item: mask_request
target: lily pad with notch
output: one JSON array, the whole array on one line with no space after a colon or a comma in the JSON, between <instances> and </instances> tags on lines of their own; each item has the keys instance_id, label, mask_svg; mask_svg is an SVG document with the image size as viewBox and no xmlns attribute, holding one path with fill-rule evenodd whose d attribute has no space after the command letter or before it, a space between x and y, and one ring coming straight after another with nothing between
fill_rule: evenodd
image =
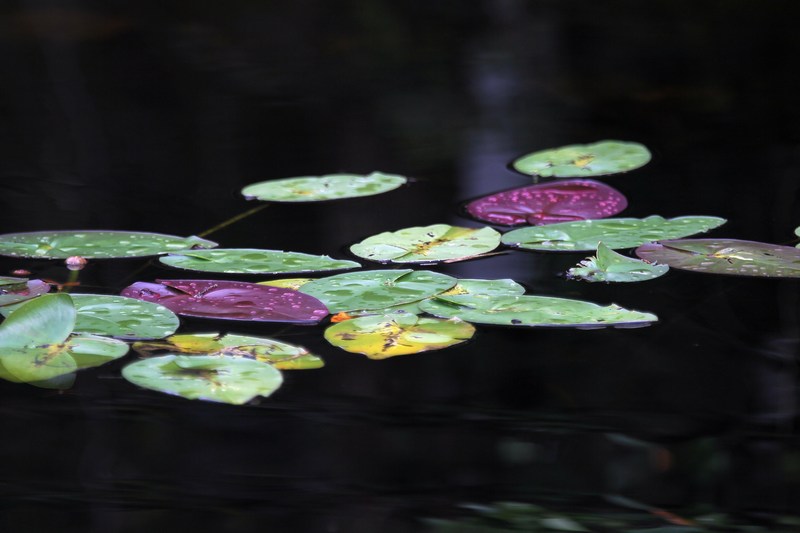
<instances>
[{"instance_id":1,"label":"lily pad with notch","mask_svg":"<svg viewBox=\"0 0 800 533\"><path fill-rule=\"evenodd\" d=\"M577 266L567 270L567 277L571 279L578 279L590 282L639 282L654 279L668 273L669 265L663 264L649 263L640 259L633 258L617 253L601 242L598 245L596 255L583 260Z\"/></svg>"},{"instance_id":2,"label":"lily pad with notch","mask_svg":"<svg viewBox=\"0 0 800 533\"><path fill-rule=\"evenodd\" d=\"M347 260L339 260L333 259L328 256L273 250L251 249L211 249L209 250L196 250L160 257L158 261L169 266L182 269L204 272L238 274L274 274L319 272L354 269L361 266L358 262Z\"/></svg>"},{"instance_id":3,"label":"lily pad with notch","mask_svg":"<svg viewBox=\"0 0 800 533\"><path fill-rule=\"evenodd\" d=\"M650 161L651 155L648 149L640 143L613 140L606 140L588 144L577 144L534 152L523 156L513 161L512 165L514 169L523 174L543 177L574 178L616 174L630 171L643 166Z\"/></svg>"},{"instance_id":4,"label":"lily pad with notch","mask_svg":"<svg viewBox=\"0 0 800 533\"><path fill-rule=\"evenodd\" d=\"M307 176L270 180L251 184L243 188L241 192L248 199L254 199L273 202L309 202L334 200L375 195L391 191L403 185L408 181L406 177L378 172L374 172L368 175L346 174L333 174L321 176Z\"/></svg>"}]
</instances>

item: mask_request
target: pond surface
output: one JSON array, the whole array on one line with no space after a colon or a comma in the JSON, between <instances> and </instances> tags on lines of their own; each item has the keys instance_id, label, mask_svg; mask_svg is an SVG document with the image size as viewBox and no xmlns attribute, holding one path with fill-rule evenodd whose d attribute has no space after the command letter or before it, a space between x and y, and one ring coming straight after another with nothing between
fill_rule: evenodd
<instances>
[{"instance_id":1,"label":"pond surface","mask_svg":"<svg viewBox=\"0 0 800 533\"><path fill-rule=\"evenodd\" d=\"M195 235L255 205L238 194L244 185L273 178L376 170L413 177L413 184L380 196L306 205L275 204L210 236L223 246L288 250L351 259L346 248L372 234L434 223L480 226L463 215L462 204L471 198L531 182L506 166L529 151L610 138L640 142L654 153L650 164L631 173L602 179L628 196L625 217L707 215L729 219L709 235L794 245L800 218L800 79L794 66L800 51L795 2L539 2L286 2L278 6L243 1L104 8L77 1L68 7L26 2L0 10L0 227L3 232L69 229L135 230ZM337 349L323 340L324 327L184 319L181 332L219 331L268 336L307 347L327 363L321 370L285 372L284 386L269 398L240 407L183 400L138 388L122 379L119 370L136 356L80 373L73 389L60 393L0 381L1 531L134 531L170 527L180 531L205 526L227 531L435 531L425 519L470 517L465 503L519 502L536 504L561 517L594 516L599 522L581 521L591 531L650 529L680 522L655 511L662 508L688 520L715 513L737 524L760 524L778 531L800 507L800 434L797 427L800 281L706 275L676 270L645 284L592 284L566 280L562 273L590 254L511 251L504 255L433 268L460 278L513 278L534 294L578 298L656 313L661 321L643 329L520 329L479 326L473 341L443 350L376 361ZM133 281L187 277L185 273L142 260L90 261L75 292L117 293ZM59 263L2 259L0 276L22 267L37 276L64 282L68 271ZM602 523L624 515L622 527ZM513 527L497 519L498 532Z\"/></svg>"}]
</instances>

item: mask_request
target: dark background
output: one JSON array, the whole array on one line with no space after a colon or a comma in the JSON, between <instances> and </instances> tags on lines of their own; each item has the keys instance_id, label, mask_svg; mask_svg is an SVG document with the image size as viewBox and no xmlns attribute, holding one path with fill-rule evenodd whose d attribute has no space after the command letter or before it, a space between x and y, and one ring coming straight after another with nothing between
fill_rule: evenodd
<instances>
[{"instance_id":1,"label":"dark background","mask_svg":"<svg viewBox=\"0 0 800 533\"><path fill-rule=\"evenodd\" d=\"M794 1L332 1L186 1L171 2L5 2L0 7L0 231L7 232L59 229L119 229L193 235L253 206L238 194L243 185L272 178L377 170L411 176L413 184L385 195L324 204L275 205L212 236L223 246L280 249L347 257L347 246L373 233L432 223L475 224L459 215L463 200L530 182L505 167L513 158L533 150L609 138L647 144L655 157L644 169L603 180L627 194L630 205L623 216L717 215L730 221L712 235L794 245L800 186L800 33L796 28L800 6ZM607 495L620 494L644 503L687 513L724 512L748 522L797 513L800 503L797 397L798 282L703 275L677 271L644 284L594 285L567 281L558 275L588 254L514 253L435 269L459 277L514 278L536 294L575 297L655 312L661 321L650 328L631 330L515 330L480 326L473 342L446 350L376 362L335 349L322 340L323 328L185 321L184 330L225 331L270 335L306 346L327 360L324 370L285 372L285 385L271 397L244 407L192 402L139 389L121 379L118 369L133 358L81 374L74 388L64 394L0 382L0 531L138 531L154 527L213 527L226 531L420 531L423 517L451 515L462 502L528 501L563 510L608 511ZM92 263L81 275L82 291L118 292L144 261ZM59 281L67 276L61 264L3 259L1 275L19 267ZM180 276L152 265L135 279Z\"/></svg>"}]
</instances>

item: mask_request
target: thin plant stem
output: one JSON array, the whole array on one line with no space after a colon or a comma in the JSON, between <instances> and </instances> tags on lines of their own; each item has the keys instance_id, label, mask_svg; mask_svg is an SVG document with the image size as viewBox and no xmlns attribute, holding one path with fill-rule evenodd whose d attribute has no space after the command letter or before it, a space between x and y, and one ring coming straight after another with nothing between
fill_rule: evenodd
<instances>
[{"instance_id":1,"label":"thin plant stem","mask_svg":"<svg viewBox=\"0 0 800 533\"><path fill-rule=\"evenodd\" d=\"M79 279L80 269L76 270L70 270L67 279L65 283L60 286L59 292L69 293L72 287L79 284Z\"/></svg>"},{"instance_id":2,"label":"thin plant stem","mask_svg":"<svg viewBox=\"0 0 800 533\"><path fill-rule=\"evenodd\" d=\"M239 214L213 227L198 234L198 237L206 237L235 223L260 211L267 207L269 203L264 203L254 208Z\"/></svg>"}]
</instances>

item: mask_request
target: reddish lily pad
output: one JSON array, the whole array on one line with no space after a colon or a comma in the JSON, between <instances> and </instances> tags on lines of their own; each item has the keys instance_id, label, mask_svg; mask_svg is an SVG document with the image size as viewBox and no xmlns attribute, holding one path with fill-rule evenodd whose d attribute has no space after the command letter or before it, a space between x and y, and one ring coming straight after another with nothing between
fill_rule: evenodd
<instances>
[{"instance_id":1,"label":"reddish lily pad","mask_svg":"<svg viewBox=\"0 0 800 533\"><path fill-rule=\"evenodd\" d=\"M207 318L271 322L285 322L301 324L316 324L329 314L324 304L314 297L294 290L251 283L219 280L156 280L157 283L137 282L123 290L121 295L160 304L180 315Z\"/></svg>"},{"instance_id":2,"label":"reddish lily pad","mask_svg":"<svg viewBox=\"0 0 800 533\"><path fill-rule=\"evenodd\" d=\"M467 212L476 219L495 224L510 225L538 225L610 217L627 208L627 200L623 194L608 185L592 180L564 180L562 181L538 184L504 191L486 196L473 201L466 205Z\"/></svg>"},{"instance_id":3,"label":"reddish lily pad","mask_svg":"<svg viewBox=\"0 0 800 533\"><path fill-rule=\"evenodd\" d=\"M656 262L668 265L673 268L701 272L760 277L800 277L800 249L793 247L759 242L730 239L675 239L642 245L635 250L636 255L648 262Z\"/></svg>"}]
</instances>

